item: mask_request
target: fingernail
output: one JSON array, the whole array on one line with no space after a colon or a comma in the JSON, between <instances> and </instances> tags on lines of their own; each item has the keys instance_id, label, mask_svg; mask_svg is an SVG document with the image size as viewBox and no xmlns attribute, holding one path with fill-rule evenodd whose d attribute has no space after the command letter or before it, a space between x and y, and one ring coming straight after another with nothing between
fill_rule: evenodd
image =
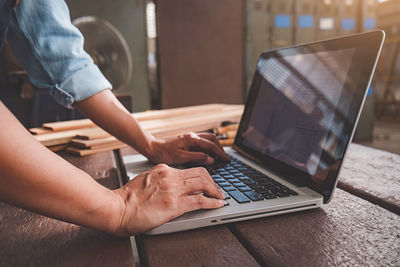
<instances>
[{"instance_id":1,"label":"fingernail","mask_svg":"<svg viewBox=\"0 0 400 267\"><path fill-rule=\"evenodd\" d=\"M211 157L207 157L206 164L210 164L214 163L214 159Z\"/></svg>"},{"instance_id":2,"label":"fingernail","mask_svg":"<svg viewBox=\"0 0 400 267\"><path fill-rule=\"evenodd\" d=\"M224 192L220 189L219 188L219 193L222 198L225 199L225 197L226 197Z\"/></svg>"},{"instance_id":3,"label":"fingernail","mask_svg":"<svg viewBox=\"0 0 400 267\"><path fill-rule=\"evenodd\" d=\"M225 200L218 200L218 204L221 205L225 205Z\"/></svg>"}]
</instances>

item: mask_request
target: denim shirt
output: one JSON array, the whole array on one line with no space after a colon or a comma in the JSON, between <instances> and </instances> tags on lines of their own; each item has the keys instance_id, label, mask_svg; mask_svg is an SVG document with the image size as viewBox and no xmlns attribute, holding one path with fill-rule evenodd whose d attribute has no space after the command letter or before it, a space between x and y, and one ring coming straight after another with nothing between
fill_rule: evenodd
<instances>
[{"instance_id":1,"label":"denim shirt","mask_svg":"<svg viewBox=\"0 0 400 267\"><path fill-rule=\"evenodd\" d=\"M15 2L14 0L0 0L0 49L2 48L4 40L5 40L7 34L10 17L12 8Z\"/></svg>"},{"instance_id":2,"label":"denim shirt","mask_svg":"<svg viewBox=\"0 0 400 267\"><path fill-rule=\"evenodd\" d=\"M13 9L11 16L8 32L7 39L15 55L28 74L29 79L35 86L43 88L48 88L50 95L54 97L56 101L66 107L71 108L74 102L83 100L105 89L111 88L111 85L94 63L90 56L83 49L84 38L77 28L71 22L68 8L64 0L22 0L17 7Z\"/></svg>"}]
</instances>

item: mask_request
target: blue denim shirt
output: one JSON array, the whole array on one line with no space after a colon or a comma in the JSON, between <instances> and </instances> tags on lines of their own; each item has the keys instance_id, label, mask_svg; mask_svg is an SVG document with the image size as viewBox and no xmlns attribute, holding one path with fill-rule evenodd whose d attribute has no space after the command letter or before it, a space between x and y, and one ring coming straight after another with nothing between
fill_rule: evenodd
<instances>
[{"instance_id":1,"label":"blue denim shirt","mask_svg":"<svg viewBox=\"0 0 400 267\"><path fill-rule=\"evenodd\" d=\"M13 9L8 31L7 39L15 55L28 74L30 80L35 86L49 89L50 94L61 104L66 107L71 108L73 103L87 98L102 90L111 88L111 85L104 76L88 54L84 51L83 46L84 39L82 35L79 31L71 22L68 8L64 0L22 0L17 7Z\"/></svg>"}]
</instances>

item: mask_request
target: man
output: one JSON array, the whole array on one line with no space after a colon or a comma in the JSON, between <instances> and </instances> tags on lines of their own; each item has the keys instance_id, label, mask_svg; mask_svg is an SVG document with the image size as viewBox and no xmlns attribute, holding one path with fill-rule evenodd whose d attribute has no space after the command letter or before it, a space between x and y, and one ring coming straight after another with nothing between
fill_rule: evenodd
<instances>
[{"instance_id":1,"label":"man","mask_svg":"<svg viewBox=\"0 0 400 267\"><path fill-rule=\"evenodd\" d=\"M2 142L0 149L0 198L4 201L54 218L104 231L116 235L129 235L149 230L191 210L216 208L224 206L224 194L215 184L205 169L201 168L178 170L161 164L146 172L141 174L122 188L112 191L100 185L87 174L73 166L35 141L4 105L0 102L0 138ZM214 163L213 155L225 160L229 160L213 134L187 134L168 141L159 140L143 131L137 122L110 91L111 86L88 55L83 49L83 38L79 31L71 24L68 9L63 0L20 0L0 0L1 44L6 35L16 57L27 71L30 79L36 86L49 88L49 92L58 102L68 107L75 107L101 127L122 141L133 147L154 163L177 164L194 161L206 164Z\"/></svg>"}]
</instances>

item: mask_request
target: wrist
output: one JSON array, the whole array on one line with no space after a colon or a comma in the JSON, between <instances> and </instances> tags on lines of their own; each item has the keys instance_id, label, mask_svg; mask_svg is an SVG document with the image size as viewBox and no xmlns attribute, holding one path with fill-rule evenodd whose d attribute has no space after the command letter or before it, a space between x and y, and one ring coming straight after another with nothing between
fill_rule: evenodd
<instances>
[{"instance_id":1,"label":"wrist","mask_svg":"<svg viewBox=\"0 0 400 267\"><path fill-rule=\"evenodd\" d=\"M121 231L122 223L126 209L126 206L124 201L120 194L115 190L109 190L110 194L106 199L107 199L108 205L104 206L103 211L100 212L99 220L95 220L98 222L97 228L96 226L92 227L97 229L103 231L112 235L122 236L127 233ZM92 216L95 217L97 216Z\"/></svg>"},{"instance_id":2,"label":"wrist","mask_svg":"<svg viewBox=\"0 0 400 267\"><path fill-rule=\"evenodd\" d=\"M153 136L151 136L148 140L148 144L147 149L144 155L152 162L155 163L159 163L159 159L161 155L162 151L162 147L165 142L164 140L158 139Z\"/></svg>"},{"instance_id":3,"label":"wrist","mask_svg":"<svg viewBox=\"0 0 400 267\"><path fill-rule=\"evenodd\" d=\"M128 233L127 232L124 226L124 220L126 213L126 203L125 199L126 199L123 195L121 191L122 188L117 189L112 191L112 192L115 198L114 203L114 209L111 214L111 218L110 223L106 232L108 232L111 234L118 236L124 236Z\"/></svg>"}]
</instances>

